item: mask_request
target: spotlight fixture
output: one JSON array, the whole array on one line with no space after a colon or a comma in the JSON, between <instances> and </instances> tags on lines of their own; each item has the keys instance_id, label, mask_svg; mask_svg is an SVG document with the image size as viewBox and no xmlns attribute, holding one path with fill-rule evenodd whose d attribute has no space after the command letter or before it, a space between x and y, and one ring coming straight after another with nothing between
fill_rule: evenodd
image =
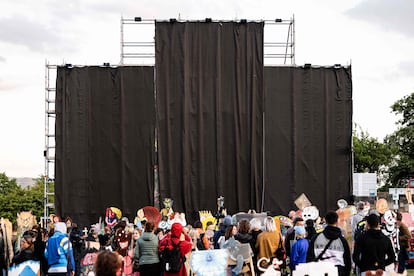
<instances>
[{"instance_id":1,"label":"spotlight fixture","mask_svg":"<svg viewBox=\"0 0 414 276\"><path fill-rule=\"evenodd\" d=\"M276 23L281 23L283 20L279 18L278 18L276 19L275 20Z\"/></svg>"},{"instance_id":2,"label":"spotlight fixture","mask_svg":"<svg viewBox=\"0 0 414 276\"><path fill-rule=\"evenodd\" d=\"M211 23L212 21L212 19L210 18L205 18L205 22L207 23Z\"/></svg>"},{"instance_id":3,"label":"spotlight fixture","mask_svg":"<svg viewBox=\"0 0 414 276\"><path fill-rule=\"evenodd\" d=\"M136 22L141 22L142 20L142 18L140 17L135 17L134 20Z\"/></svg>"},{"instance_id":4,"label":"spotlight fixture","mask_svg":"<svg viewBox=\"0 0 414 276\"><path fill-rule=\"evenodd\" d=\"M309 63L305 63L304 65L304 69L310 69L312 65Z\"/></svg>"},{"instance_id":5,"label":"spotlight fixture","mask_svg":"<svg viewBox=\"0 0 414 276\"><path fill-rule=\"evenodd\" d=\"M334 64L334 68L341 68L341 64Z\"/></svg>"},{"instance_id":6,"label":"spotlight fixture","mask_svg":"<svg viewBox=\"0 0 414 276\"><path fill-rule=\"evenodd\" d=\"M173 18L170 18L169 21L170 23L174 23L177 22L177 19Z\"/></svg>"},{"instance_id":7,"label":"spotlight fixture","mask_svg":"<svg viewBox=\"0 0 414 276\"><path fill-rule=\"evenodd\" d=\"M64 67L68 68L72 68L74 66L72 64L68 63L64 65L66 66Z\"/></svg>"},{"instance_id":8,"label":"spotlight fixture","mask_svg":"<svg viewBox=\"0 0 414 276\"><path fill-rule=\"evenodd\" d=\"M109 62L105 62L104 64L103 62L103 66L105 66L109 67L110 65L110 63Z\"/></svg>"},{"instance_id":9,"label":"spotlight fixture","mask_svg":"<svg viewBox=\"0 0 414 276\"><path fill-rule=\"evenodd\" d=\"M247 20L246 19L242 19L241 18L240 23L245 24L247 23Z\"/></svg>"}]
</instances>

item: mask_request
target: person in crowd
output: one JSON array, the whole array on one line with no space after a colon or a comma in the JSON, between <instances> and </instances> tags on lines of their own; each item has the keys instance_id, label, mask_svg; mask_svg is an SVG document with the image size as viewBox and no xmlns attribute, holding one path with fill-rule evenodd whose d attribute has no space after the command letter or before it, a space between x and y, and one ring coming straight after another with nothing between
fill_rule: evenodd
<instances>
[{"instance_id":1,"label":"person in crowd","mask_svg":"<svg viewBox=\"0 0 414 276\"><path fill-rule=\"evenodd\" d=\"M238 223L238 228L236 236L235 234L235 239L241 243L250 243L252 239L252 235L250 232L250 221L247 219L241 219Z\"/></svg>"},{"instance_id":2,"label":"person in crowd","mask_svg":"<svg viewBox=\"0 0 414 276\"><path fill-rule=\"evenodd\" d=\"M136 245L138 240L141 235L141 233L138 227L134 227L133 233L132 235L133 243L133 247L134 249Z\"/></svg>"},{"instance_id":3,"label":"person in crowd","mask_svg":"<svg viewBox=\"0 0 414 276\"><path fill-rule=\"evenodd\" d=\"M72 228L69 235L69 239L73 247L73 253L75 261L75 276L78 276L80 273L79 269L80 265L80 261L83 249L84 249L84 239L83 234L84 236L82 229L79 229L79 228L76 223L72 223Z\"/></svg>"},{"instance_id":4,"label":"person in crowd","mask_svg":"<svg viewBox=\"0 0 414 276\"><path fill-rule=\"evenodd\" d=\"M155 229L154 233L158 238L158 240L160 240L164 237L165 233L165 232L162 228L159 228Z\"/></svg>"},{"instance_id":5,"label":"person in crowd","mask_svg":"<svg viewBox=\"0 0 414 276\"><path fill-rule=\"evenodd\" d=\"M301 226L296 226L294 227L295 233L295 239L296 241L293 246L291 252L289 267L290 267L291 271L295 270L297 265L301 263L306 263L307 251L308 251L309 243L308 239L306 237L306 231L305 227Z\"/></svg>"},{"instance_id":6,"label":"person in crowd","mask_svg":"<svg viewBox=\"0 0 414 276\"><path fill-rule=\"evenodd\" d=\"M327 225L324 230L313 238L310 243L307 255L307 262L317 261L322 261L334 263L334 264L338 269L338 276L349 276L351 271L351 258L350 249L347 240L342 235L341 229L337 227L338 215L335 211L330 211L326 214L325 219Z\"/></svg>"},{"instance_id":7,"label":"person in crowd","mask_svg":"<svg viewBox=\"0 0 414 276\"><path fill-rule=\"evenodd\" d=\"M224 216L223 223L219 224L219 228L215 233L213 239L214 245L214 249L220 249L220 244L224 244L221 241L222 239L223 241L226 230L227 226L232 225L232 219L230 215ZM219 241L220 240L220 243Z\"/></svg>"},{"instance_id":8,"label":"person in crowd","mask_svg":"<svg viewBox=\"0 0 414 276\"><path fill-rule=\"evenodd\" d=\"M257 259L264 257L270 259L275 253L278 248L283 246L282 241L282 236L280 232L277 228L275 222L273 218L267 215L264 222L264 231L258 235L255 247L257 250Z\"/></svg>"},{"instance_id":9,"label":"person in crowd","mask_svg":"<svg viewBox=\"0 0 414 276\"><path fill-rule=\"evenodd\" d=\"M311 219L307 219L305 223L306 237L308 240L309 242L317 233L314 225L314 221Z\"/></svg>"},{"instance_id":10,"label":"person in crowd","mask_svg":"<svg viewBox=\"0 0 414 276\"><path fill-rule=\"evenodd\" d=\"M371 214L366 218L368 230L356 240L353 255L352 255L354 263L360 268L361 274L363 276L369 271L385 270L385 267L395 262L395 256L393 246L389 238L382 233L380 229L380 218L375 214Z\"/></svg>"},{"instance_id":11,"label":"person in crowd","mask_svg":"<svg viewBox=\"0 0 414 276\"><path fill-rule=\"evenodd\" d=\"M284 245L286 252L287 256L290 256L292 246L295 241L295 234L294 227L297 226L305 226L305 223L302 217L295 217L293 221L293 227L290 227L287 231L284 243Z\"/></svg>"},{"instance_id":12,"label":"person in crowd","mask_svg":"<svg viewBox=\"0 0 414 276\"><path fill-rule=\"evenodd\" d=\"M357 229L358 223L362 221L366 215L366 213L364 209L365 205L363 201L359 201L356 205L357 213L352 216L351 224L352 232L352 238L354 242L355 240L355 230Z\"/></svg>"},{"instance_id":13,"label":"person in crowd","mask_svg":"<svg viewBox=\"0 0 414 276\"><path fill-rule=\"evenodd\" d=\"M192 243L192 251L199 250L204 250L204 246L202 245L199 232L194 228L193 228L189 231L189 235L191 239Z\"/></svg>"},{"instance_id":14,"label":"person in crowd","mask_svg":"<svg viewBox=\"0 0 414 276\"><path fill-rule=\"evenodd\" d=\"M252 238L250 244L251 247L253 251L253 263L256 264L258 259L257 258L258 251L256 247L256 243L258 235L261 233L262 233L262 223L260 219L258 218L252 218L250 221L250 231ZM255 264L255 270L257 274L259 274L259 270Z\"/></svg>"},{"instance_id":15,"label":"person in crowd","mask_svg":"<svg viewBox=\"0 0 414 276\"><path fill-rule=\"evenodd\" d=\"M178 245L180 252L182 264L179 272L175 273L164 272L163 275L166 276L187 276L187 272L186 268L184 264L184 256L191 251L192 245L191 238L187 235L183 233L183 226L179 223L173 223L171 227L171 231L167 234L165 236L162 240L159 241L159 245L158 248L161 253L166 247L171 248Z\"/></svg>"},{"instance_id":16,"label":"person in crowd","mask_svg":"<svg viewBox=\"0 0 414 276\"><path fill-rule=\"evenodd\" d=\"M135 248L134 255L134 261L138 261L139 265L139 271L141 276L145 276L160 275L161 271L159 256L158 251L158 244L159 242L158 238L154 233L154 222L148 221L145 226L145 231L143 232L141 237L137 240L137 244Z\"/></svg>"},{"instance_id":17,"label":"person in crowd","mask_svg":"<svg viewBox=\"0 0 414 276\"><path fill-rule=\"evenodd\" d=\"M17 265L23 262L30 260L35 260L36 256L34 250L34 239L32 235L30 233L26 232L23 236L20 241L20 249L14 256L12 260L12 265Z\"/></svg>"},{"instance_id":18,"label":"person in crowd","mask_svg":"<svg viewBox=\"0 0 414 276\"><path fill-rule=\"evenodd\" d=\"M46 247L47 235L47 231L45 228L41 228L38 224L35 224L32 228L32 232L35 238L34 239L34 250L35 258L40 261L40 271L41 275L46 275L47 271L47 261L44 255L44 252Z\"/></svg>"},{"instance_id":19,"label":"person in crowd","mask_svg":"<svg viewBox=\"0 0 414 276\"><path fill-rule=\"evenodd\" d=\"M293 221L296 216L296 212L294 210L290 210L292 211L289 211L288 216L289 219Z\"/></svg>"},{"instance_id":20,"label":"person in crowd","mask_svg":"<svg viewBox=\"0 0 414 276\"><path fill-rule=\"evenodd\" d=\"M75 263L73 255L72 246L66 233L67 229L65 222L58 222L54 224L54 234L48 239L45 251L44 253L48 263L48 272L47 274L51 276L66 275L69 273L73 276L75 268Z\"/></svg>"},{"instance_id":21,"label":"person in crowd","mask_svg":"<svg viewBox=\"0 0 414 276\"><path fill-rule=\"evenodd\" d=\"M237 234L238 230L236 225L229 225L228 227L227 225L226 231L224 237L225 241L226 241L233 237L234 238Z\"/></svg>"},{"instance_id":22,"label":"person in crowd","mask_svg":"<svg viewBox=\"0 0 414 276\"><path fill-rule=\"evenodd\" d=\"M399 230L399 235L400 251L398 254L398 273L403 273L406 268L406 262L408 259L408 251L410 244L411 234L407 226L402 220L402 214L399 212L397 212L396 221L397 226Z\"/></svg>"},{"instance_id":23,"label":"person in crowd","mask_svg":"<svg viewBox=\"0 0 414 276\"><path fill-rule=\"evenodd\" d=\"M193 226L194 226L192 230L192 235L189 235L193 238L193 245L194 243L193 249L197 248L197 250L204 250L208 249L208 246L206 249L206 247L203 241L205 234L205 230L204 232L203 227L201 221L196 221Z\"/></svg>"},{"instance_id":24,"label":"person in crowd","mask_svg":"<svg viewBox=\"0 0 414 276\"><path fill-rule=\"evenodd\" d=\"M214 249L214 242L213 240L215 232L215 228L213 223L212 221L208 221L206 224L206 227L204 235L201 238L205 249Z\"/></svg>"},{"instance_id":25,"label":"person in crowd","mask_svg":"<svg viewBox=\"0 0 414 276\"><path fill-rule=\"evenodd\" d=\"M94 267L95 272L95 276L116 276L119 271L121 267L121 259L119 258L119 254L114 252L108 251L104 251L100 252L97 257Z\"/></svg>"}]
</instances>

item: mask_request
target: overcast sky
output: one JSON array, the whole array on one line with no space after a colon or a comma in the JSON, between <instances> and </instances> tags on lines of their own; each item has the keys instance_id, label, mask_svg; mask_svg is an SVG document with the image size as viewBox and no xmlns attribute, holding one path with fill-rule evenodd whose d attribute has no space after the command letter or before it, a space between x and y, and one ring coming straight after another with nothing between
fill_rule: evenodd
<instances>
[{"instance_id":1,"label":"overcast sky","mask_svg":"<svg viewBox=\"0 0 414 276\"><path fill-rule=\"evenodd\" d=\"M0 1L0 171L12 177L36 177L44 173L43 151L45 144L44 134L45 120L44 112L45 62L59 65L65 63L92 65L100 65L106 61L116 65L120 60L120 19L138 16L147 19L162 19L177 18L193 20L209 17L215 20L241 19L256 20L290 19L294 14L296 41L296 65L310 63L314 65L352 64L354 112L353 120L372 136L382 140L387 134L391 134L396 128L395 123L398 118L391 113L390 106L397 100L414 92L414 15L414 0L349 0L345 1L319 0L288 1L236 0L219 0L215 1L199 0L143 0L139 1L125 0L120 1L98 0L45 1L45 0Z\"/></svg>"}]
</instances>

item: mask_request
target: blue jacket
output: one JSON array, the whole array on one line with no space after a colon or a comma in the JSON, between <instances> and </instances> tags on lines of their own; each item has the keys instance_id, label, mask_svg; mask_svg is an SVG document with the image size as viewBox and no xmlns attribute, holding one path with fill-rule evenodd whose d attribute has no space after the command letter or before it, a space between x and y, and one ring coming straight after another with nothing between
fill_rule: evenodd
<instances>
[{"instance_id":1,"label":"blue jacket","mask_svg":"<svg viewBox=\"0 0 414 276\"><path fill-rule=\"evenodd\" d=\"M46 247L44 255L47 260L49 266L48 273L60 273L67 272L68 264L68 258L70 261L70 271L75 271L75 263L73 255L72 247L67 235L60 232L55 232L53 236L49 238Z\"/></svg>"},{"instance_id":2,"label":"blue jacket","mask_svg":"<svg viewBox=\"0 0 414 276\"><path fill-rule=\"evenodd\" d=\"M289 266L292 271L295 270L296 266L297 265L301 263L306 263L307 252L309 247L309 241L305 238L301 238L296 241L292 247L291 252L290 262Z\"/></svg>"}]
</instances>

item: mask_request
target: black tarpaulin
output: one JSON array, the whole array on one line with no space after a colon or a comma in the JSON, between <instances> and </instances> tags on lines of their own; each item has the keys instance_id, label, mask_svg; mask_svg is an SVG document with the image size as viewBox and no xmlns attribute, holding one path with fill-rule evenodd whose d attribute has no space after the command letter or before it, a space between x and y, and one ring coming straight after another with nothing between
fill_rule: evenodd
<instances>
[{"instance_id":1,"label":"black tarpaulin","mask_svg":"<svg viewBox=\"0 0 414 276\"><path fill-rule=\"evenodd\" d=\"M125 216L133 218L140 207L154 204L153 197L154 188L153 179L153 166L155 115L154 88L154 67L111 67L92 67L58 68L56 89L56 140L55 195L56 213L64 217L69 216L80 225L87 225L98 221L99 217L103 218L107 207L119 207Z\"/></svg>"},{"instance_id":2,"label":"black tarpaulin","mask_svg":"<svg viewBox=\"0 0 414 276\"><path fill-rule=\"evenodd\" d=\"M192 215L199 210L217 210L216 197L225 196L225 205L230 213L244 210L260 208L261 187L262 183L263 81L263 23L250 22L243 24L232 22L214 22L210 23L192 22L179 23L155 22L157 112L159 128L158 147L161 198L169 197L174 199L174 210Z\"/></svg>"},{"instance_id":3,"label":"black tarpaulin","mask_svg":"<svg viewBox=\"0 0 414 276\"><path fill-rule=\"evenodd\" d=\"M337 209L336 201L342 198L349 200L352 186L351 177L352 103L352 92L351 67L327 68L275 67L265 67L265 172L264 209L275 214L286 214L291 209L296 209L294 201L302 192L323 212Z\"/></svg>"}]
</instances>

